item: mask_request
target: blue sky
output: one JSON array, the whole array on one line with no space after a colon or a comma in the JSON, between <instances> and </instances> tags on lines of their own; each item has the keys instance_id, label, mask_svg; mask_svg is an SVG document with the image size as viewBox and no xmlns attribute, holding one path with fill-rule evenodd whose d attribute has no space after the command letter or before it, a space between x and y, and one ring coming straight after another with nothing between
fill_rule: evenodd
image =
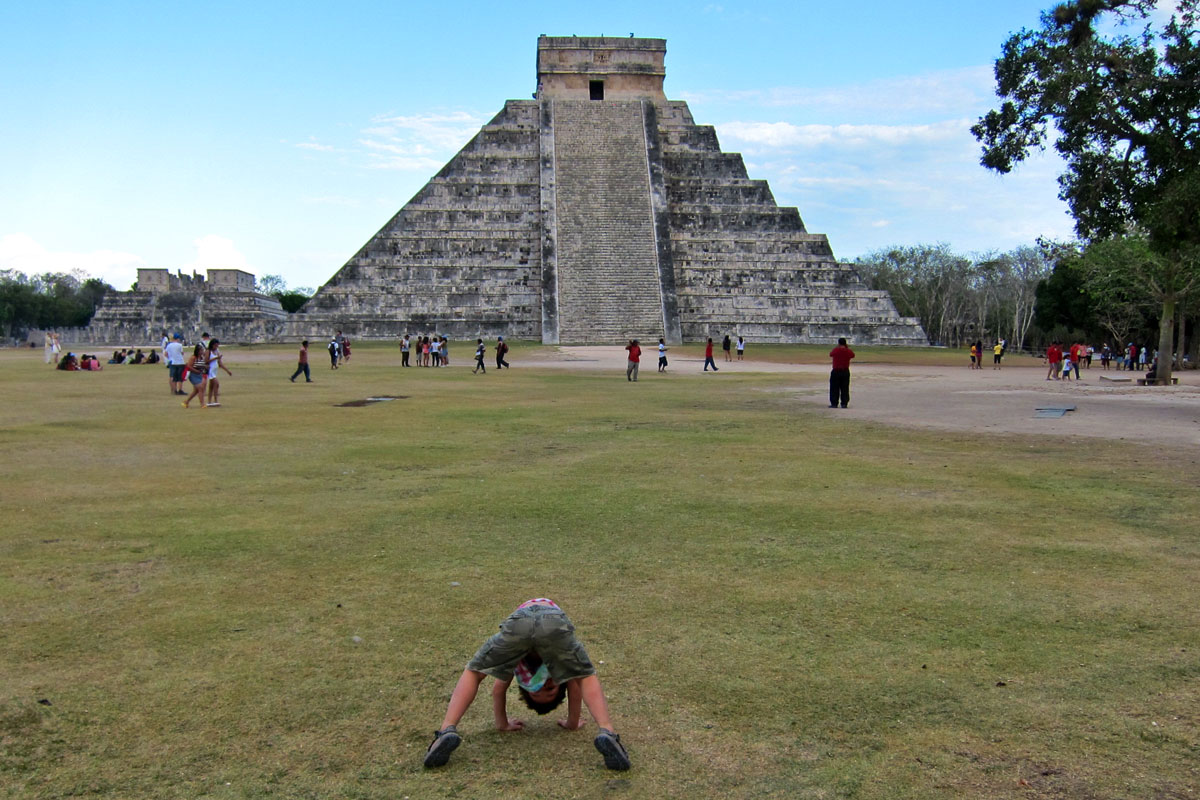
<instances>
[{"instance_id":1,"label":"blue sky","mask_svg":"<svg viewBox=\"0 0 1200 800\"><path fill-rule=\"evenodd\" d=\"M797 206L810 231L826 234L843 261L887 245L945 242L964 253L1009 249L1043 236L1068 237L1072 224L1056 194L1060 163L1049 154L1002 178L978 166L978 146L967 130L994 102L991 66L1008 34L1035 25L1050 0L977 3L943 0L828 2L609 2L594 10L575 3L249 2L58 2L0 3L0 269L84 271L127 289L140 266L187 270L223 266L283 276L290 286L321 286L509 99L529 98L534 89L537 35L635 35L667 39L667 96L688 101L697 123L715 125L724 150L744 154L751 177L768 180L779 204Z\"/></svg>"}]
</instances>

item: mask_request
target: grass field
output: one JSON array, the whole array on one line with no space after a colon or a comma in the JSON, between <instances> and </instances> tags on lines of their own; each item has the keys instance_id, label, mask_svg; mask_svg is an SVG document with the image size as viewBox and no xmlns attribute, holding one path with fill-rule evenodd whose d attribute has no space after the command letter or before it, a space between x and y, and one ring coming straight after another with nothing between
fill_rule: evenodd
<instances>
[{"instance_id":1,"label":"grass field","mask_svg":"<svg viewBox=\"0 0 1200 800\"><path fill-rule=\"evenodd\" d=\"M0 351L0 623L0 797L243 798L958 798L1190 798L1200 795L1200 495L1194 455L1115 443L915 432L818 413L779 388L814 379L792 374L673 375L626 383L621 363L604 373L528 368L515 348L512 371L472 376L462 343L450 370L397 369L395 347L355 346L353 364L333 374L314 352L314 385L289 385L293 348L227 349L221 409L180 409L159 367L109 367L99 374L53 372L34 351ZM419 762L465 660L514 606L531 596L552 596L567 610L595 661L634 770L610 774L591 745L595 726L571 734L536 716L520 734L493 731L486 687L459 727L466 740L445 769L424 771ZM353 409L334 404L384 394L402 398Z\"/></svg>"}]
</instances>

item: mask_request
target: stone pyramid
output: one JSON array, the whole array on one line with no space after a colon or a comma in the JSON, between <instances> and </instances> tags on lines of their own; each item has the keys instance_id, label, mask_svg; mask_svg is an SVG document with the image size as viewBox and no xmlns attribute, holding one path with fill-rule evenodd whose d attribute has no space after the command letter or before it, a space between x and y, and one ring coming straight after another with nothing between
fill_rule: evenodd
<instances>
[{"instance_id":1,"label":"stone pyramid","mask_svg":"<svg viewBox=\"0 0 1200 800\"><path fill-rule=\"evenodd\" d=\"M544 37L538 39L536 100L512 100L326 284L288 324L291 335L336 328L363 340L433 332L455 338L508 336L550 343L622 343L629 338L677 342L741 335L754 342L830 342L842 335L857 343L925 345L926 337L915 319L899 317L887 293L867 288L850 265L836 262L825 235L808 233L796 209L777 206L766 181L749 179L741 155L722 152L713 127L696 125L685 102L667 100L663 92L665 39Z\"/></svg>"}]
</instances>

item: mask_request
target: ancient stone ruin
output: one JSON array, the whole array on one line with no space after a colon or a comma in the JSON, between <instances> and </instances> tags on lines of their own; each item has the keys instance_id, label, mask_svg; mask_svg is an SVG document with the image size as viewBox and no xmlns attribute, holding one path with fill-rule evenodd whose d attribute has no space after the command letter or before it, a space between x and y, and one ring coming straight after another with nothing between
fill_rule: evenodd
<instances>
[{"instance_id":1,"label":"ancient stone ruin","mask_svg":"<svg viewBox=\"0 0 1200 800\"><path fill-rule=\"evenodd\" d=\"M236 269L208 269L207 277L199 275L170 274L167 269L139 269L136 289L128 292L110 292L106 294L84 335L72 335L71 341L114 344L148 342L158 343L161 331L182 332L189 342L198 340L201 332L210 330L217 338L234 342L264 342L280 338L287 315L276 298L255 291L255 275Z\"/></svg>"},{"instance_id":2,"label":"ancient stone ruin","mask_svg":"<svg viewBox=\"0 0 1200 800\"><path fill-rule=\"evenodd\" d=\"M618 343L630 338L696 341L731 333L758 342L829 342L843 335L858 343L922 345L927 341L916 319L899 317L887 293L866 288L851 266L836 261L825 235L808 233L796 209L777 206L766 181L749 179L741 155L721 151L714 128L695 124L686 103L668 100L663 93L665 39L544 37L538 39L536 100L511 100L461 151L335 274L285 327L288 339L339 328L354 338L396 337L406 332L435 332L457 338L508 336L554 343Z\"/></svg>"}]
</instances>

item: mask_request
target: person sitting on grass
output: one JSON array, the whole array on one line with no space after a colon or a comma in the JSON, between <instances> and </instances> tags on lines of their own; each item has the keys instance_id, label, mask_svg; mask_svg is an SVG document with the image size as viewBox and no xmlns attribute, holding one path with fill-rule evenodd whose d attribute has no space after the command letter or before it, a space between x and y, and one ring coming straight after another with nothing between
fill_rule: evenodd
<instances>
[{"instance_id":1,"label":"person sitting on grass","mask_svg":"<svg viewBox=\"0 0 1200 800\"><path fill-rule=\"evenodd\" d=\"M593 745L603 755L606 768L614 770L628 770L631 764L628 755L612 725L603 691L595 670L582 644L574 637L574 627L559 606L547 597L524 602L501 624L498 632L486 640L466 666L454 689L441 728L437 730L424 758L424 767L439 767L445 765L462 740L455 727L473 701L485 676L496 678L492 691L492 705L496 728L501 731L520 731L525 724L508 716L506 705L507 691L515 675L521 698L529 708L541 715L549 714L567 698L567 717L557 723L566 730L579 730L587 724L579 717L582 701L600 728Z\"/></svg>"}]
</instances>

